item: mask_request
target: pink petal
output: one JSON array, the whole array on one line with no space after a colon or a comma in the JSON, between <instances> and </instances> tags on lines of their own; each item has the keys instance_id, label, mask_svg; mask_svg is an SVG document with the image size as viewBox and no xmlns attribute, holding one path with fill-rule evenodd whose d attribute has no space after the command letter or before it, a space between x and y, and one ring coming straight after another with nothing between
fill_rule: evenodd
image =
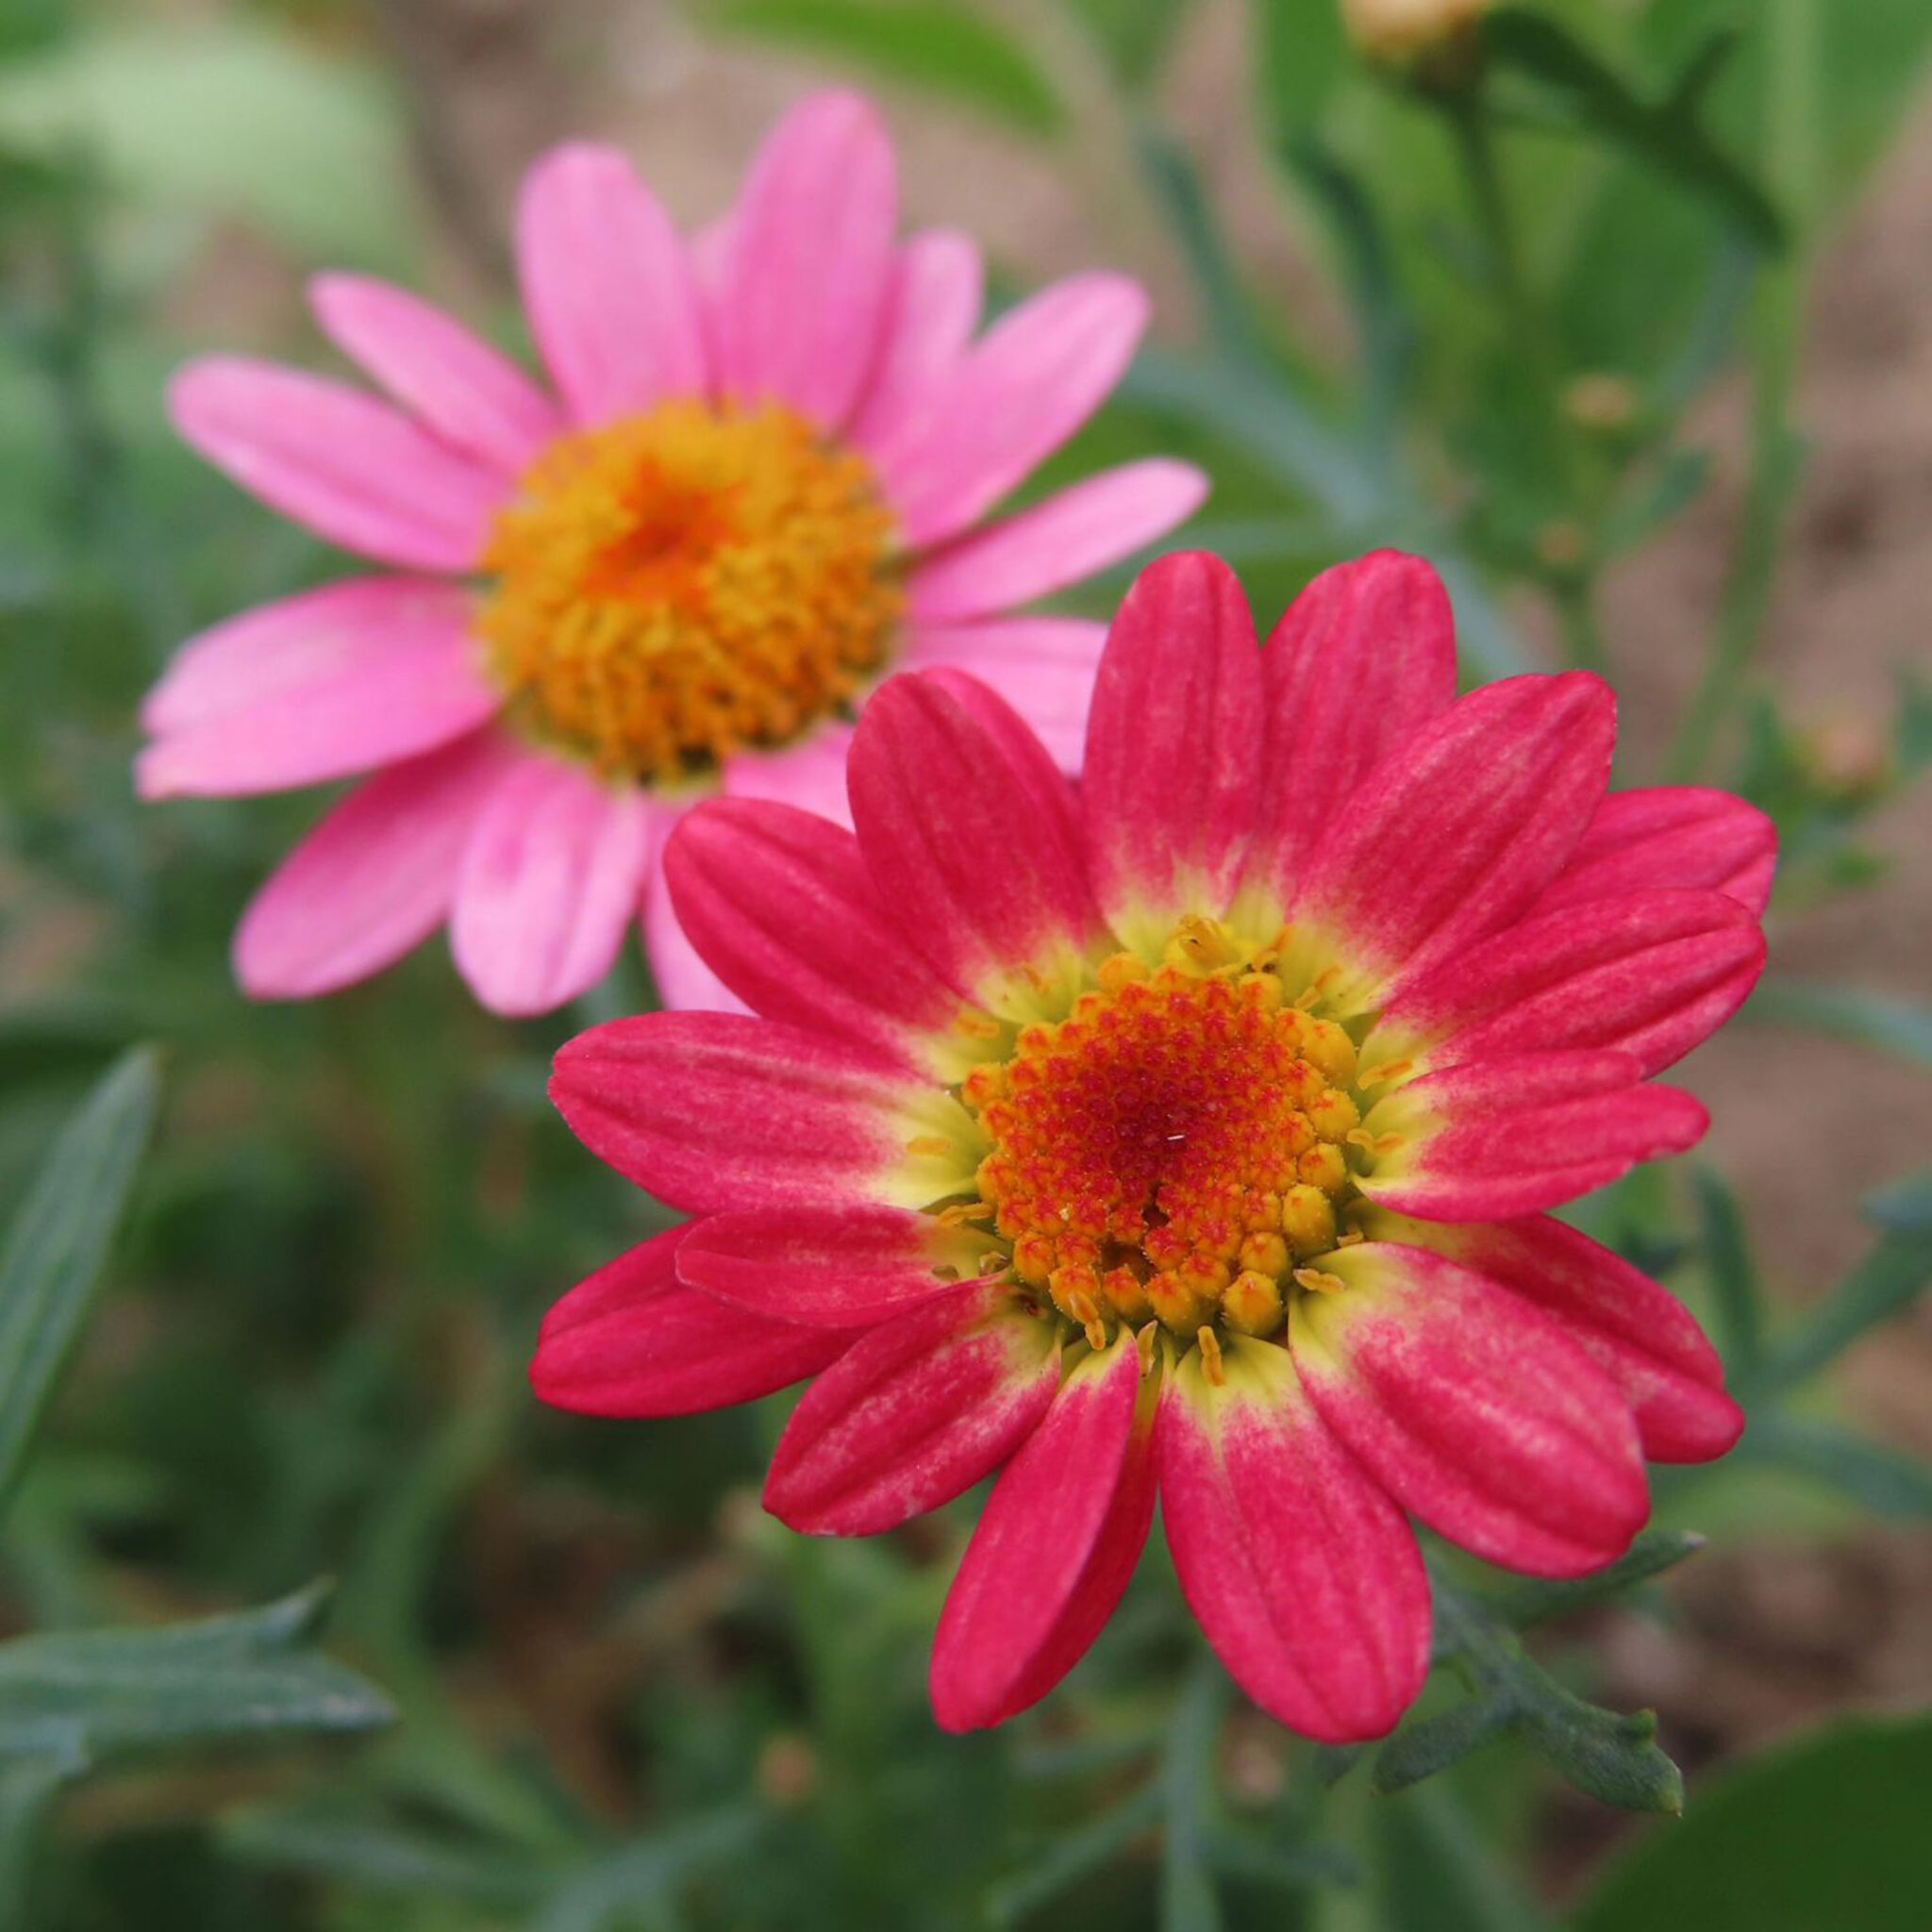
<instances>
[{"instance_id":1,"label":"pink petal","mask_svg":"<svg viewBox=\"0 0 1932 1932\"><path fill-rule=\"evenodd\" d=\"M1615 1385L1547 1316L1476 1274L1424 1250L1366 1242L1324 1257L1321 1265L1347 1284L1340 1293L1306 1293L1291 1311L1291 1344L1304 1385L1324 1421L1399 1504L1446 1538L1486 1559L1538 1575L1583 1574L1621 1557L1648 1514L1648 1497L1635 1426Z\"/></svg>"},{"instance_id":2,"label":"pink petal","mask_svg":"<svg viewBox=\"0 0 1932 1932\"><path fill-rule=\"evenodd\" d=\"M1124 1334L1106 1354L1087 1357L1064 1381L1043 1420L1005 1470L989 1499L946 1600L935 1640L930 1686L935 1717L943 1728L957 1732L997 1724L1036 1702L1056 1685L1090 1647L1126 1588L1151 1524L1156 1490L1152 1447L1155 1381L1143 1382L1135 1341Z\"/></svg>"},{"instance_id":3,"label":"pink petal","mask_svg":"<svg viewBox=\"0 0 1932 1932\"><path fill-rule=\"evenodd\" d=\"M390 769L349 792L305 838L255 897L235 934L234 967L240 986L253 999L312 998L365 978L406 955L444 922L453 902L458 866L478 811L512 754L491 734L483 733Z\"/></svg>"},{"instance_id":4,"label":"pink petal","mask_svg":"<svg viewBox=\"0 0 1932 1932\"><path fill-rule=\"evenodd\" d=\"M580 1414L630 1418L682 1416L755 1400L824 1368L843 1351L848 1337L746 1317L742 1311L682 1286L675 1277L675 1257L691 1226L673 1228L622 1256L573 1289L546 1315L529 1374L540 1400Z\"/></svg>"},{"instance_id":5,"label":"pink petal","mask_svg":"<svg viewBox=\"0 0 1932 1932\"><path fill-rule=\"evenodd\" d=\"M461 451L515 478L565 425L556 407L514 364L432 305L387 283L352 274L318 275L309 285L309 297L319 324L331 340L424 425Z\"/></svg>"},{"instance_id":6,"label":"pink petal","mask_svg":"<svg viewBox=\"0 0 1932 1932\"><path fill-rule=\"evenodd\" d=\"M1255 870L1269 885L1292 883L1319 845L1324 829L1378 762L1450 707L1455 698L1457 678L1454 620L1447 592L1434 570L1421 558L1384 549L1327 570L1309 582L1272 633L1263 651L1267 741Z\"/></svg>"},{"instance_id":7,"label":"pink petal","mask_svg":"<svg viewBox=\"0 0 1932 1932\"><path fill-rule=\"evenodd\" d=\"M670 1009L747 1012L752 1009L726 986L697 950L678 920L661 863L653 867L645 893L643 930L646 952L660 1005Z\"/></svg>"},{"instance_id":8,"label":"pink petal","mask_svg":"<svg viewBox=\"0 0 1932 1932\"><path fill-rule=\"evenodd\" d=\"M1518 676L1479 689L1419 729L1383 760L1337 810L1313 855L1291 915L1332 963L1326 996L1346 1013L1381 1004L1398 980L1436 964L1522 916L1570 855L1603 794L1615 737L1615 705L1607 685L1589 674Z\"/></svg>"},{"instance_id":9,"label":"pink petal","mask_svg":"<svg viewBox=\"0 0 1932 1932\"><path fill-rule=\"evenodd\" d=\"M761 1315L811 1325L849 1328L872 1326L941 1295L951 1285L976 1275L975 1257L986 1245L984 1235L947 1226L932 1215L881 1206L829 1208L791 1205L723 1213L708 1217L679 1255L679 1277L696 1289Z\"/></svg>"},{"instance_id":10,"label":"pink petal","mask_svg":"<svg viewBox=\"0 0 1932 1932\"><path fill-rule=\"evenodd\" d=\"M1055 1323L1042 1319L994 1283L967 1286L879 1327L854 1343L836 1371L819 1378L794 1411L774 1454L764 1494L766 1507L796 1530L811 1534L867 1535L881 1533L955 1498L1006 1460L1037 1428L1059 1383L1060 1353Z\"/></svg>"},{"instance_id":11,"label":"pink petal","mask_svg":"<svg viewBox=\"0 0 1932 1932\"><path fill-rule=\"evenodd\" d=\"M1555 1206L1613 1181L1640 1161L1685 1151L1702 1138L1709 1118L1696 1099L1677 1089L1639 1082L1638 1062L1619 1053L1564 1052L1517 1055L1462 1064L1419 1078L1373 1107L1361 1124L1366 1134L1396 1140L1401 1144L1377 1150L1371 1172L1357 1178L1362 1191L1386 1207L1429 1219L1457 1222L1510 1218Z\"/></svg>"},{"instance_id":12,"label":"pink petal","mask_svg":"<svg viewBox=\"0 0 1932 1932\"><path fill-rule=\"evenodd\" d=\"M1097 666L1107 635L1105 625L1087 620L1049 617L1024 617L958 625L921 625L901 658L905 669L917 671L958 670L999 693L1043 745L1059 771L1077 775L1082 758Z\"/></svg>"},{"instance_id":13,"label":"pink petal","mask_svg":"<svg viewBox=\"0 0 1932 1932\"><path fill-rule=\"evenodd\" d=\"M574 766L528 755L504 776L482 810L463 857L452 922L452 946L458 969L485 1006L504 1016L545 1013L593 986L608 972L641 897L651 845L650 808L642 791L612 789Z\"/></svg>"},{"instance_id":14,"label":"pink petal","mask_svg":"<svg viewBox=\"0 0 1932 1932\"><path fill-rule=\"evenodd\" d=\"M189 641L145 703L143 720L158 738L137 761L137 788L142 797L241 795L292 788L350 775L421 754L469 733L495 713L501 701L478 672L468 632L469 598L454 586L411 579L365 579L325 587L247 612Z\"/></svg>"},{"instance_id":15,"label":"pink petal","mask_svg":"<svg viewBox=\"0 0 1932 1932\"><path fill-rule=\"evenodd\" d=\"M778 399L827 429L841 426L855 406L878 346L894 279L893 238L897 215L896 164L890 141L873 107L857 93L831 92L809 96L788 114L760 149L733 213L718 303L719 379L726 394L745 400Z\"/></svg>"},{"instance_id":16,"label":"pink petal","mask_svg":"<svg viewBox=\"0 0 1932 1932\"><path fill-rule=\"evenodd\" d=\"M949 230L929 230L911 236L899 252L890 291L881 349L849 428L850 441L872 453L891 450L921 430L978 324L983 297L983 269L978 246L968 235Z\"/></svg>"},{"instance_id":17,"label":"pink petal","mask_svg":"<svg viewBox=\"0 0 1932 1932\"><path fill-rule=\"evenodd\" d=\"M1417 1696L1430 1665L1430 1589L1415 1537L1402 1513L1330 1432L1307 1397L1285 1347L1239 1339L1226 1345L1220 1387L1208 1379L1198 1352L1189 1353L1163 1396L1156 1436L1163 1518L1182 1590L1209 1641L1241 1688L1269 1714L1304 1736L1330 1742L1357 1742L1387 1734Z\"/></svg>"},{"instance_id":18,"label":"pink petal","mask_svg":"<svg viewBox=\"0 0 1932 1932\"><path fill-rule=\"evenodd\" d=\"M966 619L1023 605L1079 581L1153 542L1193 513L1208 492L1208 478L1192 464L1154 458L1100 473L996 525L980 528L921 563L911 575L911 616L919 622Z\"/></svg>"},{"instance_id":19,"label":"pink petal","mask_svg":"<svg viewBox=\"0 0 1932 1932\"><path fill-rule=\"evenodd\" d=\"M663 397L704 392L708 378L696 281L684 242L659 203L619 150L573 142L554 149L533 166L523 185L517 225L518 263L525 308L538 343L572 415L580 425L596 425L647 408Z\"/></svg>"},{"instance_id":20,"label":"pink petal","mask_svg":"<svg viewBox=\"0 0 1932 1932\"><path fill-rule=\"evenodd\" d=\"M888 1060L816 1033L743 1015L694 1012L645 1015L595 1026L568 1042L557 1056L550 1095L579 1140L608 1165L675 1208L693 1212L771 1206L858 1204L885 1197L887 1180L903 1158L905 1134L895 1113L906 1095L904 1077Z\"/></svg>"},{"instance_id":21,"label":"pink petal","mask_svg":"<svg viewBox=\"0 0 1932 1932\"><path fill-rule=\"evenodd\" d=\"M808 811L849 829L851 817L846 782L846 768L853 733L849 725L834 723L824 724L809 737L774 753L738 752L724 763L723 789L729 797L774 801Z\"/></svg>"},{"instance_id":22,"label":"pink petal","mask_svg":"<svg viewBox=\"0 0 1932 1932\"><path fill-rule=\"evenodd\" d=\"M1766 948L1754 918L1736 901L1715 891L1661 891L1602 898L1538 914L1403 985L1362 1046L1366 1059L1411 1058L1424 1067L1441 1067L1499 1055L1573 1049L1616 1050L1633 1056L1644 1074L1658 1073L1707 1037L1740 1007L1761 971Z\"/></svg>"},{"instance_id":23,"label":"pink petal","mask_svg":"<svg viewBox=\"0 0 1932 1932\"><path fill-rule=\"evenodd\" d=\"M790 807L750 800L708 802L684 818L667 845L663 867L685 930L729 987L767 1016L822 1030L913 1064L922 1064L919 1037L946 1030L959 1005L902 938L875 893L854 835Z\"/></svg>"},{"instance_id":24,"label":"pink petal","mask_svg":"<svg viewBox=\"0 0 1932 1932\"><path fill-rule=\"evenodd\" d=\"M1723 1391L1723 1364L1689 1310L1666 1289L1579 1231L1546 1217L1452 1228L1373 1209L1363 1224L1371 1240L1426 1248L1487 1277L1543 1310L1604 1371L1632 1409L1645 1457L1659 1462L1704 1462L1719 1457L1734 1445L1744 1424L1742 1411Z\"/></svg>"},{"instance_id":25,"label":"pink petal","mask_svg":"<svg viewBox=\"0 0 1932 1932\"><path fill-rule=\"evenodd\" d=\"M1646 788L1606 796L1569 862L1546 891L1538 909L1653 888L1702 888L1722 891L1760 916L1769 899L1776 860L1776 828L1762 811L1727 792L1701 788Z\"/></svg>"},{"instance_id":26,"label":"pink petal","mask_svg":"<svg viewBox=\"0 0 1932 1932\"><path fill-rule=\"evenodd\" d=\"M1081 786L1090 871L1103 909L1116 931L1132 943L1158 944L1178 912L1221 913L1226 906L1241 865L1261 774L1261 664L1246 598L1228 566L1203 553L1180 553L1159 560L1144 571L1120 608L1099 667Z\"/></svg>"},{"instance_id":27,"label":"pink petal","mask_svg":"<svg viewBox=\"0 0 1932 1932\"><path fill-rule=\"evenodd\" d=\"M399 411L361 392L313 375L237 356L201 358L177 374L169 389L169 407L176 430L193 449L258 498L338 545L382 561L429 571L468 572L479 559L506 488L499 473L451 449Z\"/></svg>"},{"instance_id":28,"label":"pink petal","mask_svg":"<svg viewBox=\"0 0 1932 1932\"><path fill-rule=\"evenodd\" d=\"M995 1008L1025 999L1029 970L1067 977L1095 922L1078 852L1071 789L1018 718L984 687L964 695L941 683L941 675L894 676L875 694L859 721L848 766L848 782L859 843L877 893L901 929L940 974L965 995Z\"/></svg>"},{"instance_id":29,"label":"pink petal","mask_svg":"<svg viewBox=\"0 0 1932 1932\"><path fill-rule=\"evenodd\" d=\"M899 510L903 539L913 549L930 546L974 524L1080 426L1118 383L1145 325L1149 305L1141 288L1123 277L1097 274L1073 277L1050 287L1004 317L959 364L919 437L880 456L878 467L890 499Z\"/></svg>"}]
</instances>

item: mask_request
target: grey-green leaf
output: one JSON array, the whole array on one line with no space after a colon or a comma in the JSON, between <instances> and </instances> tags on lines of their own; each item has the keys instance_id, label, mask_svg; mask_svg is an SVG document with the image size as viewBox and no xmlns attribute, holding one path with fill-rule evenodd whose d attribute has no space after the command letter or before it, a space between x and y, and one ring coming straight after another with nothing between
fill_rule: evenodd
<instances>
[{"instance_id":1,"label":"grey-green leaf","mask_svg":"<svg viewBox=\"0 0 1932 1932\"><path fill-rule=\"evenodd\" d=\"M140 1048L117 1062L59 1136L13 1222L0 1261L0 1507L10 1492L31 1436L80 1331L153 1124L158 1094L158 1060L153 1051Z\"/></svg>"}]
</instances>

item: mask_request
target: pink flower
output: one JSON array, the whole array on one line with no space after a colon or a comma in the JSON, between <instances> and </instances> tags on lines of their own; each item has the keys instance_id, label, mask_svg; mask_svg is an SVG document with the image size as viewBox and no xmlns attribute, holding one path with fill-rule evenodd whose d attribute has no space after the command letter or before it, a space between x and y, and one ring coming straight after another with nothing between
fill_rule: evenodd
<instances>
[{"instance_id":1,"label":"pink flower","mask_svg":"<svg viewBox=\"0 0 1932 1932\"><path fill-rule=\"evenodd\" d=\"M1450 607L1426 564L1384 552L1317 578L1259 651L1240 585L1214 558L1175 555L1147 570L1123 606L1102 656L1078 795L1020 718L984 686L950 671L891 680L859 724L848 771L854 832L772 802L705 806L672 840L667 866L685 929L757 1014L658 1014L593 1028L560 1052L552 1093L578 1138L619 1172L695 1218L608 1265L551 1312L532 1373L544 1399L590 1414L670 1416L747 1399L814 1374L774 1458L766 1505L804 1532L873 1534L945 1502L1004 1465L939 1623L931 1695L946 1727L995 1724L1041 1697L1081 1656L1123 1593L1159 1499L1182 1590L1234 1677L1283 1724L1326 1740L1382 1735L1415 1697L1427 1669L1431 1607L1410 1516L1486 1559L1543 1576L1584 1574L1620 1556L1648 1514L1644 1463L1721 1456L1742 1426L1710 1346L1674 1296L1546 1211L1701 1137L1707 1115L1686 1092L1649 1081L1732 1013L1758 974L1774 839L1761 813L1714 791L1606 791L1615 731L1612 694L1592 675L1515 676L1457 699Z\"/></svg>"},{"instance_id":2,"label":"pink flower","mask_svg":"<svg viewBox=\"0 0 1932 1932\"><path fill-rule=\"evenodd\" d=\"M138 781L143 796L247 794L375 773L330 811L254 900L236 938L237 976L255 997L311 997L378 972L449 921L456 962L484 1005L508 1015L551 1009L602 978L641 907L660 989L673 1004L733 1004L682 941L657 866L667 833L696 796L772 797L841 815L850 712L891 669L956 665L1000 688L1060 757L1076 758L1103 626L1064 618L1005 615L1152 542L1194 509L1206 482L1191 465L1150 459L1100 474L999 523L986 516L1095 409L1123 374L1147 316L1138 286L1100 273L1056 283L974 339L981 309L981 259L964 235L934 229L896 242L895 159L875 112L862 98L829 92L804 101L770 136L729 215L688 242L616 151L572 144L540 160L525 183L516 239L525 306L554 393L414 296L358 276L323 275L311 291L321 326L393 400L237 357L190 365L171 394L176 426L199 452L275 508L397 574L352 579L253 610L191 641L147 700Z\"/></svg>"}]
</instances>

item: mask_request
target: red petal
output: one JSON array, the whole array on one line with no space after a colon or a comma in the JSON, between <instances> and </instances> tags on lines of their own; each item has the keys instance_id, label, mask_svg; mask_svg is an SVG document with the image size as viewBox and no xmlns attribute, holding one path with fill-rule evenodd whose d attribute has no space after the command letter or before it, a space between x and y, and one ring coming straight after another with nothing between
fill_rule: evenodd
<instances>
[{"instance_id":1,"label":"red petal","mask_svg":"<svg viewBox=\"0 0 1932 1932\"><path fill-rule=\"evenodd\" d=\"M1306 1388L1325 1421L1398 1503L1447 1538L1487 1559L1530 1574L1557 1576L1585 1574L1621 1557L1649 1511L1636 1427L1614 1384L1549 1318L1481 1276L1422 1249L1367 1242L1334 1252L1320 1264L1347 1284L1341 1292L1305 1294L1291 1311L1290 1341Z\"/></svg>"},{"instance_id":2,"label":"red petal","mask_svg":"<svg viewBox=\"0 0 1932 1932\"><path fill-rule=\"evenodd\" d=\"M1454 616L1441 579L1424 559L1384 549L1327 570L1310 582L1272 632L1262 655L1267 736L1261 808L1251 871L1262 883L1292 882L1320 842L1323 830L1378 761L1449 707L1457 696Z\"/></svg>"},{"instance_id":3,"label":"red petal","mask_svg":"<svg viewBox=\"0 0 1932 1932\"><path fill-rule=\"evenodd\" d=\"M847 781L859 843L879 897L935 970L968 997L994 1007L1032 1008L1026 968L1068 978L1096 921L1078 850L1071 787L1020 720L983 686L961 702L962 677L903 675L889 681L870 701L855 733Z\"/></svg>"},{"instance_id":4,"label":"red petal","mask_svg":"<svg viewBox=\"0 0 1932 1932\"><path fill-rule=\"evenodd\" d=\"M1509 678L1471 692L1392 751L1341 806L1318 845L1290 916L1315 932L1303 938L1343 970L1325 991L1347 1011L1381 1005L1397 982L1438 963L1523 916L1574 849L1604 791L1615 736L1614 699L1600 678L1579 674Z\"/></svg>"},{"instance_id":5,"label":"red petal","mask_svg":"<svg viewBox=\"0 0 1932 1932\"><path fill-rule=\"evenodd\" d=\"M1761 916L1770 894L1776 860L1776 831L1764 812L1729 793L1704 788L1641 788L1606 796L1570 860L1547 891L1538 909L1651 888L1694 888L1720 891Z\"/></svg>"},{"instance_id":6,"label":"red petal","mask_svg":"<svg viewBox=\"0 0 1932 1932\"><path fill-rule=\"evenodd\" d=\"M591 1415L641 1418L690 1414L757 1399L823 1369L844 1350L849 1337L756 1318L677 1283L675 1254L691 1229L687 1225L671 1229L619 1257L575 1288L551 1309L543 1324L530 1378L537 1396L555 1407Z\"/></svg>"},{"instance_id":7,"label":"red petal","mask_svg":"<svg viewBox=\"0 0 1932 1932\"><path fill-rule=\"evenodd\" d=\"M1397 1138L1400 1145L1375 1154L1372 1170L1358 1180L1363 1192L1388 1207L1431 1219L1459 1222L1510 1218L1557 1205L1611 1182L1640 1161L1687 1150L1702 1137L1709 1118L1695 1098L1674 1088L1641 1083L1637 1061L1619 1053L1566 1052L1510 1056L1461 1064L1416 1080L1373 1107L1362 1124L1368 1135Z\"/></svg>"},{"instance_id":8,"label":"red petal","mask_svg":"<svg viewBox=\"0 0 1932 1932\"><path fill-rule=\"evenodd\" d=\"M1156 1384L1142 1379L1136 1343L1124 1334L1107 1354L1086 1357L1062 1385L1042 1421L996 1483L950 1591L935 1640L930 1691L938 1723L952 1732L991 1726L1025 1708L1050 1690L1090 1647L1126 1588L1151 1524L1156 1490L1152 1444Z\"/></svg>"},{"instance_id":9,"label":"red petal","mask_svg":"<svg viewBox=\"0 0 1932 1932\"><path fill-rule=\"evenodd\" d=\"M991 1283L970 1285L888 1323L854 1343L833 1373L821 1376L798 1406L776 1449L765 1491L766 1507L793 1528L808 1534L875 1535L951 1500L1006 1460L1035 1430L1059 1384L1060 1354L1054 1324L1015 1304L1009 1292Z\"/></svg>"},{"instance_id":10,"label":"red petal","mask_svg":"<svg viewBox=\"0 0 1932 1932\"><path fill-rule=\"evenodd\" d=\"M1091 874L1104 912L1124 938L1157 943L1180 911L1222 912L1232 894L1252 822L1261 756L1261 665L1250 612L1241 584L1225 564L1204 553L1179 553L1148 566L1122 604L1100 661L1090 719L1081 793Z\"/></svg>"},{"instance_id":11,"label":"red petal","mask_svg":"<svg viewBox=\"0 0 1932 1932\"><path fill-rule=\"evenodd\" d=\"M1375 1210L1363 1223L1370 1239L1427 1248L1488 1277L1544 1310L1605 1371L1632 1408L1645 1456L1656 1462L1703 1462L1723 1455L1735 1443L1743 1426L1743 1413L1723 1391L1723 1364L1691 1314L1672 1293L1630 1264L1578 1231L1547 1217L1464 1226L1445 1226Z\"/></svg>"},{"instance_id":12,"label":"red petal","mask_svg":"<svg viewBox=\"0 0 1932 1932\"><path fill-rule=\"evenodd\" d=\"M1183 1591L1210 1641L1242 1689L1276 1720L1307 1737L1336 1743L1386 1735L1418 1695L1429 1666L1431 1624L1429 1586L1416 1540L1401 1511L1326 1427L1307 1397L1287 1350L1272 1343L1236 1341L1225 1345L1222 1386L1209 1382L1198 1353L1188 1356L1163 1396L1157 1437L1163 1519Z\"/></svg>"},{"instance_id":13,"label":"red petal","mask_svg":"<svg viewBox=\"0 0 1932 1932\"><path fill-rule=\"evenodd\" d=\"M1363 1049L1366 1059L1411 1058L1436 1068L1505 1054L1580 1049L1613 1050L1632 1055L1646 1075L1667 1067L1713 1032L1742 1004L1762 969L1765 947L1754 918L1733 899L1715 891L1662 891L1603 898L1538 914L1404 985L1380 1016Z\"/></svg>"}]
</instances>

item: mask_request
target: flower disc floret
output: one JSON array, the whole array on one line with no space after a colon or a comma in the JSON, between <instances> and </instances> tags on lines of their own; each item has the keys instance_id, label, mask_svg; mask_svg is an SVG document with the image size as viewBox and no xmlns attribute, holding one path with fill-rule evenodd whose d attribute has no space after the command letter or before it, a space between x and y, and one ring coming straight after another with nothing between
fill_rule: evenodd
<instances>
[{"instance_id":1,"label":"flower disc floret","mask_svg":"<svg viewBox=\"0 0 1932 1932\"><path fill-rule=\"evenodd\" d=\"M990 1221L1010 1251L1013 1274L1103 1346L1111 1323L1158 1321L1190 1341L1206 1324L1268 1336L1281 1329L1298 1264L1333 1247L1353 1188L1346 1141L1359 1122L1354 1046L1344 1029L1298 1007L1273 969L1274 949L1244 946L1218 923L1194 917L1178 925L1158 968L1126 951L1109 957L1063 1019L1022 1028L1009 1058L983 1061L962 1083L959 1095L991 1146L977 1171L978 1203L948 1211Z\"/></svg>"},{"instance_id":2,"label":"flower disc floret","mask_svg":"<svg viewBox=\"0 0 1932 1932\"><path fill-rule=\"evenodd\" d=\"M777 748L848 702L887 658L906 602L891 517L864 458L820 436L799 414L776 404L747 411L684 398L609 426L559 439L529 468L517 499L498 513L483 567L494 580L477 622L491 675L529 733L614 774L662 781L708 770L739 751Z\"/></svg>"}]
</instances>

